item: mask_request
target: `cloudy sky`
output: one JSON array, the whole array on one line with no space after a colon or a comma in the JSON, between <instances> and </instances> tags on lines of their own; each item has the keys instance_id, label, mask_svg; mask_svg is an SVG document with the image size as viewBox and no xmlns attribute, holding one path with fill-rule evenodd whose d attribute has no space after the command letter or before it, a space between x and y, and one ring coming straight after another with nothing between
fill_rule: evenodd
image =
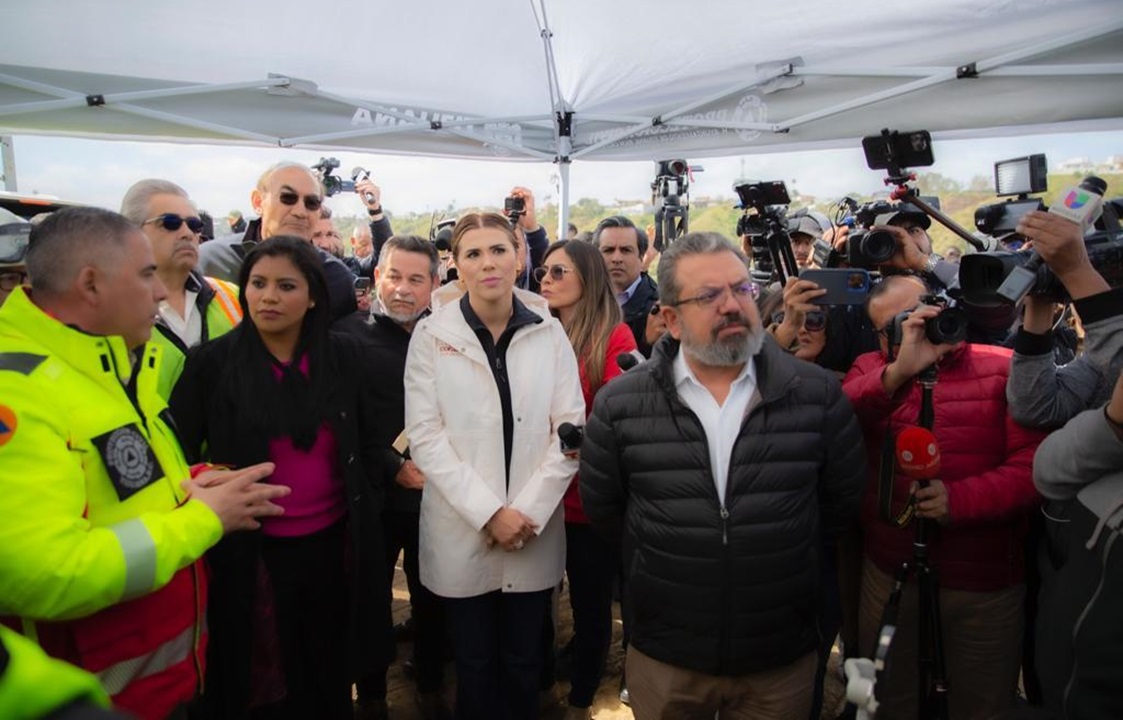
<instances>
[{"instance_id":1,"label":"cloudy sky","mask_svg":"<svg viewBox=\"0 0 1123 720\"><path fill-rule=\"evenodd\" d=\"M322 153L296 150L91 140L17 135L14 144L19 191L51 194L64 199L115 208L127 187L142 177L161 177L182 184L202 208L220 216L235 208L250 214L249 193L262 169L282 159L314 163ZM337 154L346 177L356 164L372 170L372 178L382 187L385 206L396 212L425 212L452 206L497 205L514 185L526 185L540 198L557 200L556 169L552 164L457 160L348 153ZM805 194L834 199L850 192L873 193L881 188L882 173L867 170L860 148L854 149L690 160L704 167L691 190L695 196L731 196L732 181L741 176L762 180L781 179ZM1123 131L994 139L933 142L936 163L930 170L967 182L975 175L991 175L993 161L1045 151L1050 169L1079 156L1098 163L1113 155L1123 156ZM571 169L571 202L583 197L593 197L607 204L617 200L637 200L647 198L654 167L650 162L577 162ZM330 202L338 214L349 215L361 212L361 205L355 196L338 196ZM1123 195L1123 188L1109 188L1109 195Z\"/></svg>"}]
</instances>

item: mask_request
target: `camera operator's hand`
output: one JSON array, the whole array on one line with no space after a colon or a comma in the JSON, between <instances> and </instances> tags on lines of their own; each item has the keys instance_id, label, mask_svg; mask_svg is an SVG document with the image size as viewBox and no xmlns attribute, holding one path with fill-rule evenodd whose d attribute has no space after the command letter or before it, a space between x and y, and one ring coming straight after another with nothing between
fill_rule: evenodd
<instances>
[{"instance_id":1,"label":"camera operator's hand","mask_svg":"<svg viewBox=\"0 0 1123 720\"><path fill-rule=\"evenodd\" d=\"M928 487L919 487L919 483L914 483L912 487L912 493L916 499L916 513L918 517L934 520L942 525L946 525L950 519L947 488L941 480L930 480Z\"/></svg>"},{"instance_id":2,"label":"camera operator's hand","mask_svg":"<svg viewBox=\"0 0 1123 720\"><path fill-rule=\"evenodd\" d=\"M509 193L508 197L522 198L525 204L525 212L519 219L518 224L528 233L537 230L540 226L537 220L533 192L525 187L517 186Z\"/></svg>"},{"instance_id":3,"label":"camera operator's hand","mask_svg":"<svg viewBox=\"0 0 1123 720\"><path fill-rule=\"evenodd\" d=\"M882 225L870 227L870 231L881 231L886 232L893 236L897 245L897 250L885 265L903 270L909 270L920 273L926 270L929 257L926 239L926 234L922 228L916 227L908 229L895 226Z\"/></svg>"},{"instance_id":4,"label":"camera operator's hand","mask_svg":"<svg viewBox=\"0 0 1123 720\"><path fill-rule=\"evenodd\" d=\"M1043 335L1053 327L1055 311L1055 304L1051 298L1030 294L1025 297L1023 313L1022 328L1026 332Z\"/></svg>"},{"instance_id":5,"label":"camera operator's hand","mask_svg":"<svg viewBox=\"0 0 1123 720\"><path fill-rule=\"evenodd\" d=\"M368 178L356 182L355 191L363 201L369 213L373 219L382 214L381 195L381 191L379 187Z\"/></svg>"},{"instance_id":6,"label":"camera operator's hand","mask_svg":"<svg viewBox=\"0 0 1123 720\"><path fill-rule=\"evenodd\" d=\"M1074 300L1109 290L1110 286L1091 264L1088 256L1081 226L1061 216L1041 211L1033 211L1025 215L1018 223L1017 232L1032 241L1034 249L1061 281Z\"/></svg>"},{"instance_id":7,"label":"camera operator's hand","mask_svg":"<svg viewBox=\"0 0 1123 720\"><path fill-rule=\"evenodd\" d=\"M882 384L885 391L891 395L911 379L936 362L944 355L962 345L962 343L947 343L935 345L928 341L925 332L925 321L938 315L942 309L936 306L922 305L912 311L902 325L902 336L895 360L885 368L882 377Z\"/></svg>"},{"instance_id":8,"label":"camera operator's hand","mask_svg":"<svg viewBox=\"0 0 1123 720\"><path fill-rule=\"evenodd\" d=\"M822 239L830 244L837 253L845 254L847 249L846 245L850 229L848 225L837 225L825 230L822 235Z\"/></svg>"},{"instance_id":9,"label":"camera operator's hand","mask_svg":"<svg viewBox=\"0 0 1123 720\"><path fill-rule=\"evenodd\" d=\"M775 331L775 338L782 348L790 348L794 342L803 325L806 313L824 308L811 302L815 298L819 297L827 293L826 289L821 288L814 282L807 280L802 280L797 277L789 277L783 289L783 298L784 318Z\"/></svg>"}]
</instances>

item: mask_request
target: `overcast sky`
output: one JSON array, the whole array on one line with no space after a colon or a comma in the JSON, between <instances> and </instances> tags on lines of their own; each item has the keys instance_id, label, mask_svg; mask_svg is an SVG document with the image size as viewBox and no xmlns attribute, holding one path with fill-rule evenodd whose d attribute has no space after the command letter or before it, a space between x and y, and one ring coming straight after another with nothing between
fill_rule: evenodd
<instances>
[{"instance_id":1,"label":"overcast sky","mask_svg":"<svg viewBox=\"0 0 1123 720\"><path fill-rule=\"evenodd\" d=\"M183 185L199 206L218 216L236 208L250 215L249 194L262 170L281 159L315 163L323 153L298 150L89 140L17 135L14 146L19 191L45 193L67 199L116 209L125 190L135 181L147 177L165 178ZM513 185L526 185L540 198L556 200L556 168L553 164L458 160L349 153L337 153L345 178L356 165L367 167L382 188L385 206L395 212L423 212L452 206L497 206ZM881 189L883 173L867 170L860 148L853 149L689 160L705 169L695 176L692 195L731 196L732 182L742 175L761 180L781 179L806 194L833 199L850 192L872 193ZM1050 169L1078 156L1098 163L1113 155L1123 156L1123 131L978 140L934 141L935 163L931 170L966 182L976 175L992 175L993 161L1045 151ZM609 204L616 200L648 199L654 164L650 162L576 162L571 169L571 203L588 196ZM356 197L339 195L330 202L336 212L345 216L360 213L362 206ZM1109 188L1109 196L1123 195L1123 188Z\"/></svg>"}]
</instances>

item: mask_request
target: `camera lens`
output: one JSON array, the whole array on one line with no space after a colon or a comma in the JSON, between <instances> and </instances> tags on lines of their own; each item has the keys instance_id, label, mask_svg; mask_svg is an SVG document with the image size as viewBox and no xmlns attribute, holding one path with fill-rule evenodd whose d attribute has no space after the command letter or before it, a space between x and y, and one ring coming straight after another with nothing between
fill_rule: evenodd
<instances>
[{"instance_id":1,"label":"camera lens","mask_svg":"<svg viewBox=\"0 0 1123 720\"><path fill-rule=\"evenodd\" d=\"M896 241L893 235L885 231L872 231L865 234L862 240L861 254L874 263L883 263L889 261L896 251Z\"/></svg>"},{"instance_id":2,"label":"camera lens","mask_svg":"<svg viewBox=\"0 0 1123 720\"><path fill-rule=\"evenodd\" d=\"M958 308L943 309L937 317L929 318L925 323L926 338L933 344L957 343L966 339L967 331L967 316L965 312Z\"/></svg>"}]
</instances>

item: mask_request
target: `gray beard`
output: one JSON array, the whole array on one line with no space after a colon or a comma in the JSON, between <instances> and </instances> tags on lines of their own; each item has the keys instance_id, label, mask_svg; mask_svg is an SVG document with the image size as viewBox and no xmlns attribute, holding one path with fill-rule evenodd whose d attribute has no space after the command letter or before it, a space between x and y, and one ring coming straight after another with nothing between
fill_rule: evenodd
<instances>
[{"instance_id":1,"label":"gray beard","mask_svg":"<svg viewBox=\"0 0 1123 720\"><path fill-rule=\"evenodd\" d=\"M696 344L690 339L683 335L681 345L684 352L693 359L701 364L713 367L729 367L743 364L760 352L764 341L764 330L760 327L751 329L747 337L743 339L737 336L733 336L725 340L714 340L708 343Z\"/></svg>"}]
</instances>

